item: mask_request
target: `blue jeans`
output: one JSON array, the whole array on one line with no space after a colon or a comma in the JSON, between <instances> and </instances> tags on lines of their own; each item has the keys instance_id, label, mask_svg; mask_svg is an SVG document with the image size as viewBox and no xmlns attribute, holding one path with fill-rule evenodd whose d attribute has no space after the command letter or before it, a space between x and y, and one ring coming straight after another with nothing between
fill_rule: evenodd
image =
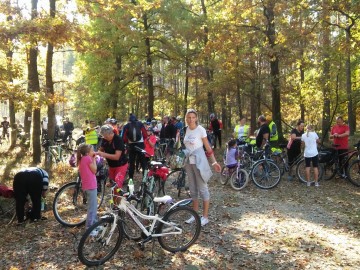
<instances>
[{"instance_id":1,"label":"blue jeans","mask_svg":"<svg viewBox=\"0 0 360 270\"><path fill-rule=\"evenodd\" d=\"M86 229L88 228L97 221L97 189L94 189L90 190L84 190L85 193L87 198L87 214L86 225Z\"/></svg>"}]
</instances>

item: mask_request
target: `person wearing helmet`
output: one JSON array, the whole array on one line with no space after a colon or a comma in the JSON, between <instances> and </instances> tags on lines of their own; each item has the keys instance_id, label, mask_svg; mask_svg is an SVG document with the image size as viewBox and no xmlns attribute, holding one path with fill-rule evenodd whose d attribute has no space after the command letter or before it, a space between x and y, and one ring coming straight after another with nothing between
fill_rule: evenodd
<instances>
[{"instance_id":1,"label":"person wearing helmet","mask_svg":"<svg viewBox=\"0 0 360 270\"><path fill-rule=\"evenodd\" d=\"M117 126L117 120L113 118L112 117L109 121L109 123L113 128L115 134L118 135L119 135L119 130Z\"/></svg>"},{"instance_id":2,"label":"person wearing helmet","mask_svg":"<svg viewBox=\"0 0 360 270\"><path fill-rule=\"evenodd\" d=\"M216 150L216 144L217 140L218 140L220 149L222 144L221 136L222 122L215 117L217 116L213 113L211 113L210 116L210 123L209 130L213 132L214 136L214 147Z\"/></svg>"},{"instance_id":3,"label":"person wearing helmet","mask_svg":"<svg viewBox=\"0 0 360 270\"><path fill-rule=\"evenodd\" d=\"M7 136L7 140L9 140L9 130L10 124L8 120L7 121L7 116L4 116L3 119L2 123L1 121L2 133L2 137L4 140Z\"/></svg>"},{"instance_id":4,"label":"person wearing helmet","mask_svg":"<svg viewBox=\"0 0 360 270\"><path fill-rule=\"evenodd\" d=\"M267 115L266 118L266 120L270 130L270 145L273 147L277 147L278 140L278 136L277 127L274 121L273 120L271 115Z\"/></svg>"}]
</instances>

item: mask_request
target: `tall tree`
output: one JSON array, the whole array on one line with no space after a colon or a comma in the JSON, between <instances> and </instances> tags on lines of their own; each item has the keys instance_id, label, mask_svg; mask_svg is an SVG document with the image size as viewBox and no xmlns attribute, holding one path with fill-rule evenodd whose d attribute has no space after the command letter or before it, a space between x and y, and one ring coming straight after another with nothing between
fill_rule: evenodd
<instances>
[{"instance_id":1,"label":"tall tree","mask_svg":"<svg viewBox=\"0 0 360 270\"><path fill-rule=\"evenodd\" d=\"M55 134L56 119L55 112L55 95L53 77L52 66L53 68L53 59L54 47L52 43L48 42L47 46L46 65L46 82L45 82L47 94L48 102L47 110L48 122L48 137L50 140L54 140ZM50 8L50 16L51 18L55 18L56 10L56 0L49 0Z\"/></svg>"},{"instance_id":2,"label":"tall tree","mask_svg":"<svg viewBox=\"0 0 360 270\"><path fill-rule=\"evenodd\" d=\"M38 71L37 58L38 54L37 41L33 40L32 44L31 44L29 49L28 70L28 92L35 94L39 94L40 90L39 76ZM40 129L40 104L36 104L32 112L32 118L30 117L32 121L32 147L33 153L32 157L33 159L33 163L40 163L41 159ZM37 10L38 0L32 0L31 11L31 17L33 21L37 16ZM29 116L29 111L26 111L25 117ZM30 132L30 125L29 127L28 127Z\"/></svg>"}]
</instances>

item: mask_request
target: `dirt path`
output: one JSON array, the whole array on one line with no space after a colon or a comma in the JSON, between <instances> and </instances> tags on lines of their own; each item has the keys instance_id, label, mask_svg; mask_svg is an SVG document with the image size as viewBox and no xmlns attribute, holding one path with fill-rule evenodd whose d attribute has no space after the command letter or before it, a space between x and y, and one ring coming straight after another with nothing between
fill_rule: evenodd
<instances>
[{"instance_id":1,"label":"dirt path","mask_svg":"<svg viewBox=\"0 0 360 270\"><path fill-rule=\"evenodd\" d=\"M288 182L284 178L277 188L270 190L260 190L251 183L246 189L240 192L233 191L230 186L223 186L217 182L215 176L210 184L212 200L211 205L210 223L203 229L198 242L187 252L174 255L163 251L157 242L147 245L144 252L137 250L136 243L126 240L112 259L99 269L183 269L359 269L360 263L360 189L343 180L332 180L328 182L322 182L319 188L312 187L308 188L296 181ZM84 228L67 230L56 222L51 211L44 213L49 219L34 225L30 224L25 227L1 226L0 251L2 255L0 259L0 269L86 269L77 259L76 248ZM152 258L152 246L154 254Z\"/></svg>"}]
</instances>

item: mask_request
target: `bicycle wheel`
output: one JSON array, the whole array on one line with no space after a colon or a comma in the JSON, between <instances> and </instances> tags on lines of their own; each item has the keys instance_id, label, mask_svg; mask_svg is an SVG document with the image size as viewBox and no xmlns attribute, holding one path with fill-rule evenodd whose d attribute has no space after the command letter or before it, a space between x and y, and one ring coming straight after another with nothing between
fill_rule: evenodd
<instances>
[{"instance_id":1,"label":"bicycle wheel","mask_svg":"<svg viewBox=\"0 0 360 270\"><path fill-rule=\"evenodd\" d=\"M180 206L173 209L166 213L162 220L170 223L169 225L164 223L160 223L157 232L158 234L166 234L157 238L162 248L170 252L174 252L183 251L187 250L190 246L194 244L198 238L200 234L201 228L201 223L199 215L192 208L184 206ZM195 219L193 223L186 223L185 221L192 217ZM182 230L182 234L171 234L177 232L176 227Z\"/></svg>"},{"instance_id":2,"label":"bicycle wheel","mask_svg":"<svg viewBox=\"0 0 360 270\"><path fill-rule=\"evenodd\" d=\"M98 209L100 208L103 202L105 194L105 189L106 189L105 185L106 179L102 179L97 181L97 187Z\"/></svg>"},{"instance_id":3,"label":"bicycle wheel","mask_svg":"<svg viewBox=\"0 0 360 270\"><path fill-rule=\"evenodd\" d=\"M281 155L279 154L272 154L270 157L270 159L274 161L274 162L279 168L281 173L281 177L285 172L285 164L283 159Z\"/></svg>"},{"instance_id":4,"label":"bicycle wheel","mask_svg":"<svg viewBox=\"0 0 360 270\"><path fill-rule=\"evenodd\" d=\"M354 185L359 187L360 185L360 160L355 160L348 166L347 171L347 175L350 182Z\"/></svg>"},{"instance_id":5,"label":"bicycle wheel","mask_svg":"<svg viewBox=\"0 0 360 270\"><path fill-rule=\"evenodd\" d=\"M252 179L256 186L263 189L270 189L276 187L280 181L281 177L281 175L279 167L271 160L259 160L261 161L256 162L253 167L251 173L251 175Z\"/></svg>"},{"instance_id":6,"label":"bicycle wheel","mask_svg":"<svg viewBox=\"0 0 360 270\"><path fill-rule=\"evenodd\" d=\"M155 215L155 205L153 199L153 197L151 193L147 191L145 191L142 195L142 197L140 201L136 203L136 208L141 212L147 215Z\"/></svg>"},{"instance_id":7,"label":"bicycle wheel","mask_svg":"<svg viewBox=\"0 0 360 270\"><path fill-rule=\"evenodd\" d=\"M245 188L248 183L249 179L249 175L247 171L243 169L236 169L232 174L230 178L230 184L233 189L238 191L243 189L244 188Z\"/></svg>"},{"instance_id":8,"label":"bicycle wheel","mask_svg":"<svg viewBox=\"0 0 360 270\"><path fill-rule=\"evenodd\" d=\"M333 162L329 162L331 163L325 163L321 164L321 165L323 169L323 173L321 178L325 180L329 180L335 177L336 171L336 164Z\"/></svg>"},{"instance_id":9,"label":"bicycle wheel","mask_svg":"<svg viewBox=\"0 0 360 270\"><path fill-rule=\"evenodd\" d=\"M229 169L225 166L224 166L221 171L220 176L220 182L222 185L226 185L229 179Z\"/></svg>"},{"instance_id":10,"label":"bicycle wheel","mask_svg":"<svg viewBox=\"0 0 360 270\"><path fill-rule=\"evenodd\" d=\"M122 220L122 229L124 233L124 234L128 239L136 241L139 241L142 237L141 235L142 231L135 221L134 220L129 214L122 211L120 211L119 214ZM139 220L141 220L140 217Z\"/></svg>"},{"instance_id":11,"label":"bicycle wheel","mask_svg":"<svg viewBox=\"0 0 360 270\"><path fill-rule=\"evenodd\" d=\"M68 147L64 145L63 147L62 145L62 154L61 156L62 160L60 161L64 162L68 162L69 161L72 154L73 154L73 150L68 148L66 148Z\"/></svg>"},{"instance_id":12,"label":"bicycle wheel","mask_svg":"<svg viewBox=\"0 0 360 270\"><path fill-rule=\"evenodd\" d=\"M166 179L165 184L164 191L165 189L165 194L171 196L172 198L177 200L182 198L189 197L183 195L186 194L181 191L185 188L185 185L187 177L186 173L184 169L176 169L169 174Z\"/></svg>"},{"instance_id":13,"label":"bicycle wheel","mask_svg":"<svg viewBox=\"0 0 360 270\"><path fill-rule=\"evenodd\" d=\"M80 240L78 247L78 256L80 260L84 265L89 266L96 266L104 264L108 260L112 257L119 248L121 244L123 237L123 233L120 226L118 224L114 224L114 217L106 217L102 218L87 229L84 234Z\"/></svg>"},{"instance_id":14,"label":"bicycle wheel","mask_svg":"<svg viewBox=\"0 0 360 270\"><path fill-rule=\"evenodd\" d=\"M86 220L87 213L87 209L86 198L85 193L81 189L77 182L73 182L63 185L55 195L53 205L53 212L55 217L58 222L65 226L72 227L78 226L84 224Z\"/></svg>"},{"instance_id":15,"label":"bicycle wheel","mask_svg":"<svg viewBox=\"0 0 360 270\"><path fill-rule=\"evenodd\" d=\"M16 217L16 203L15 198L7 198L0 196L0 219L6 223L7 224L9 224L13 222L13 221Z\"/></svg>"},{"instance_id":16,"label":"bicycle wheel","mask_svg":"<svg viewBox=\"0 0 360 270\"><path fill-rule=\"evenodd\" d=\"M51 166L54 164L56 164L56 157L49 151L44 150L43 152L42 150L41 157L42 161L46 169L51 168Z\"/></svg>"},{"instance_id":17,"label":"bicycle wheel","mask_svg":"<svg viewBox=\"0 0 360 270\"><path fill-rule=\"evenodd\" d=\"M296 169L296 173L300 181L304 183L307 183L306 176L306 172L305 167L306 169L305 163L305 159L301 159L297 164ZM319 173L318 180L319 182L322 178L324 170L323 169L323 165L321 164L320 163L318 167ZM310 169L310 174L311 176L314 175L314 171L312 166Z\"/></svg>"}]
</instances>

